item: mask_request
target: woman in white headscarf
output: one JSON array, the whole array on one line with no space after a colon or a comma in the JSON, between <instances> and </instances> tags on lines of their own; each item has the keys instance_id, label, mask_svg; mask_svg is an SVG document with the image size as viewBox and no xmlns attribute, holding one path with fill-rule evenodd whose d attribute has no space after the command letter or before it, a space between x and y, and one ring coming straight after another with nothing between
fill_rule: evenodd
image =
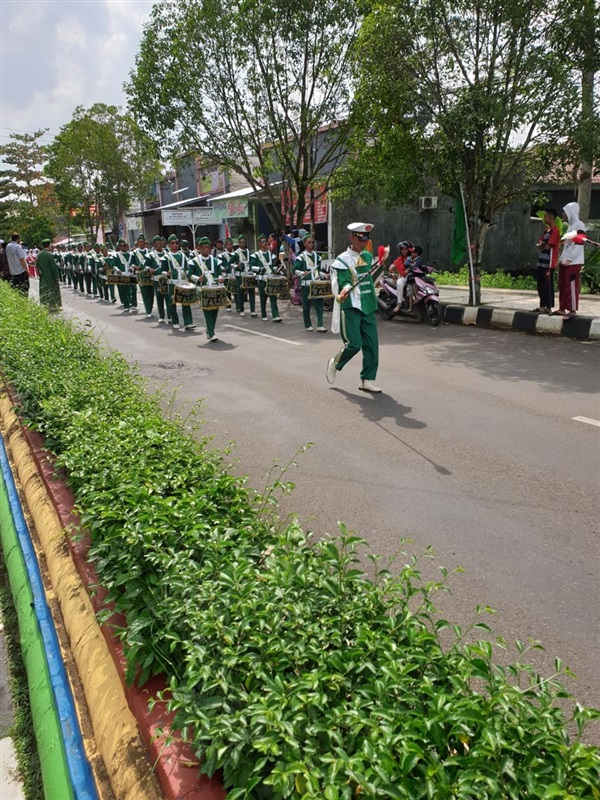
<instances>
[{"instance_id":1,"label":"woman in white headscarf","mask_svg":"<svg viewBox=\"0 0 600 800\"><path fill-rule=\"evenodd\" d=\"M578 306L580 287L580 274L584 261L584 246L567 240L564 244L558 266L559 310L554 314L566 317L575 316ZM585 234L586 226L579 218L579 205L576 201L566 205L563 210L568 224L568 232L580 232Z\"/></svg>"}]
</instances>

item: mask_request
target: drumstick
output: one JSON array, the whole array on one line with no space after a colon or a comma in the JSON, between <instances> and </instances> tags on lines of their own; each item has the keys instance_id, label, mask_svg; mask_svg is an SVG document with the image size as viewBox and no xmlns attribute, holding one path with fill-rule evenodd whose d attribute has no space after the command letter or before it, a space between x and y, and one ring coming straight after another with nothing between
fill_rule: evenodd
<instances>
[{"instance_id":1,"label":"drumstick","mask_svg":"<svg viewBox=\"0 0 600 800\"><path fill-rule=\"evenodd\" d=\"M345 292L343 298L341 292L336 296L336 300L339 304L347 297L349 293L362 283L363 280L370 276L381 267L382 267L389 254L390 249L389 246L384 247L380 245L379 252L379 256L375 263L368 272L362 275L359 280L352 284L351 285L347 292Z\"/></svg>"}]
</instances>

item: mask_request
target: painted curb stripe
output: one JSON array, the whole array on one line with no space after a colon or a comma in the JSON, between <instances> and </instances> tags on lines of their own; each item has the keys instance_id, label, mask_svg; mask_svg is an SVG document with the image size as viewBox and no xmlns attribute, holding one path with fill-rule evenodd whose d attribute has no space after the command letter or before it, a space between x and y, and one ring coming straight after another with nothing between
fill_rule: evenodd
<instances>
[{"instance_id":1,"label":"painted curb stripe","mask_svg":"<svg viewBox=\"0 0 600 800\"><path fill-rule=\"evenodd\" d=\"M73 655L84 691L97 749L104 762L115 800L157 800L161 797L146 749L141 739L136 721L128 707L117 669L100 630L87 592L83 585L65 541L64 528L48 495L36 461L14 410L15 403L6 393L0 400L0 412L8 443L24 493L40 539L53 589L58 601Z\"/></svg>"},{"instance_id":2,"label":"painted curb stripe","mask_svg":"<svg viewBox=\"0 0 600 800\"><path fill-rule=\"evenodd\" d=\"M52 691L58 715L68 770L74 795L77 800L99 800L89 763L86 756L76 710L52 617L46 599L44 587L37 558L25 520L9 462L3 438L0 436L0 463L14 524L32 592L34 608L44 646Z\"/></svg>"},{"instance_id":3,"label":"painted curb stripe","mask_svg":"<svg viewBox=\"0 0 600 800\"><path fill-rule=\"evenodd\" d=\"M554 335L583 341L600 340L600 317L578 316L569 319L565 319L559 316L550 316L531 312L483 306L466 306L446 303L442 303L444 314L443 318L444 322L452 324L476 325L480 327L536 334Z\"/></svg>"}]
</instances>

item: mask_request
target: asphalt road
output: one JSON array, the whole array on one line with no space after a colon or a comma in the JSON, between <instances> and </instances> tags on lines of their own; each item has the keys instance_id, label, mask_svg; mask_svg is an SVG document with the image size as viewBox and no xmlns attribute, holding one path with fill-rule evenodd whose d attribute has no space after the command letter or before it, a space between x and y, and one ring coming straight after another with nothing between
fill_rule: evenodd
<instances>
[{"instance_id":1,"label":"asphalt road","mask_svg":"<svg viewBox=\"0 0 600 800\"><path fill-rule=\"evenodd\" d=\"M300 308L284 308L282 325L221 311L217 326L220 343L207 344L200 311L195 310L196 333L176 332L152 320L73 295L72 290L63 290L65 313L89 320L110 345L135 359L152 386L177 387L175 403L180 407L204 397L205 433L212 433L219 447L235 440L236 471L249 475L251 484L262 489L271 462L286 463L302 444L314 443L287 475L298 487L282 506L318 533L333 532L339 519L368 540L376 553L395 554L402 537L412 537L416 553L432 544L441 564L466 570L452 581L453 596L441 601L445 615L464 623L477 603L494 607L493 631L509 640L542 639L548 654L534 654L534 663L547 673L557 655L579 676L569 687L583 703L600 706L600 630L599 529L600 427L572 420L578 415L600 421L600 345L448 325L433 329L407 321L380 322L380 369L377 381L385 393L374 397L358 391L359 361L352 361L331 388L325 381L326 360L340 348L337 335L304 332Z\"/></svg>"}]
</instances>

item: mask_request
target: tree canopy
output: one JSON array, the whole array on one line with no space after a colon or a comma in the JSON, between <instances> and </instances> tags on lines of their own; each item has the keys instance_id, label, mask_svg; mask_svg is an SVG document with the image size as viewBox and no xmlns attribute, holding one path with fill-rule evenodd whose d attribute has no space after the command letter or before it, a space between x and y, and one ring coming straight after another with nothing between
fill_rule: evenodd
<instances>
[{"instance_id":1,"label":"tree canopy","mask_svg":"<svg viewBox=\"0 0 600 800\"><path fill-rule=\"evenodd\" d=\"M347 170L347 193L357 193L393 205L419 192L422 176L430 176L444 193L455 196L458 183L462 183L476 258L481 255L486 235L497 211L518 197L524 197L556 157L557 151L550 147L559 118L561 86L567 88L569 76L564 57L549 44L554 17L543 0L407 0L380 0L371 6L361 29L355 63L358 81L353 130L356 159ZM384 161L380 156L382 151L390 154ZM366 108L361 98L369 98Z\"/></svg>"},{"instance_id":2,"label":"tree canopy","mask_svg":"<svg viewBox=\"0 0 600 800\"><path fill-rule=\"evenodd\" d=\"M299 0L292 6L285 0L236 0L225 5L218 0L166 0L154 6L127 89L133 107L143 130L162 146L165 156L189 152L199 156L203 164L218 165L242 176L262 197L273 222L281 227L282 217L273 183L283 180L290 184L297 199L291 210L292 222L303 220L307 190L319 185L319 195L329 187L332 174L345 156L349 111L352 94L350 62L358 28L356 0Z\"/></svg>"},{"instance_id":3,"label":"tree canopy","mask_svg":"<svg viewBox=\"0 0 600 800\"><path fill-rule=\"evenodd\" d=\"M114 106L98 103L87 109L79 105L74 111L72 120L64 126L48 148L48 160L44 173L54 180L57 194L66 213L71 213L71 209L77 209L84 219L91 238L97 238L98 231L105 220L115 232L129 207L132 196L140 196L159 172L155 146L142 134L133 117Z\"/></svg>"}]
</instances>

